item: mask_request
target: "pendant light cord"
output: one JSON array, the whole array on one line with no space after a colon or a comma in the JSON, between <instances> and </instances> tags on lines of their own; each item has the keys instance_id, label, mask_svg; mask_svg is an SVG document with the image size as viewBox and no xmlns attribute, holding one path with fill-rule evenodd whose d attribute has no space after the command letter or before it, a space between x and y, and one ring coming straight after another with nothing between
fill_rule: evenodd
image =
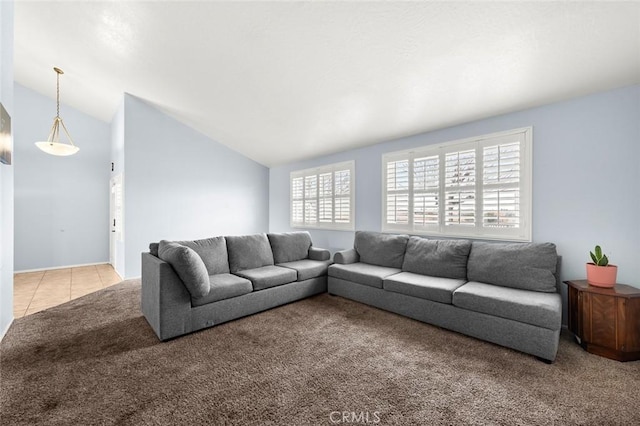
<instances>
[{"instance_id":1,"label":"pendant light cord","mask_svg":"<svg viewBox=\"0 0 640 426\"><path fill-rule=\"evenodd\" d=\"M59 103L59 96L60 98L59 92L60 94L59 87L59 81L60 73L56 72L57 78L57 93L56 91L57 97L57 117L59 117L59 108L60 110Z\"/></svg>"}]
</instances>

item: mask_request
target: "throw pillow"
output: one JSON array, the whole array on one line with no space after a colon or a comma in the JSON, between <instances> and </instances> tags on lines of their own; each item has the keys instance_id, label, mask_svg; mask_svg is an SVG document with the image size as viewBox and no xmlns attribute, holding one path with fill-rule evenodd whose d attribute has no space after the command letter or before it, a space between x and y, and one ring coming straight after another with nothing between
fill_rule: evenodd
<instances>
[{"instance_id":1,"label":"throw pillow","mask_svg":"<svg viewBox=\"0 0 640 426\"><path fill-rule=\"evenodd\" d=\"M198 298L206 296L209 292L210 285L207 270L200 256L192 249L174 242L163 240L159 243L158 253L160 259L170 264L183 282L193 298Z\"/></svg>"}]
</instances>

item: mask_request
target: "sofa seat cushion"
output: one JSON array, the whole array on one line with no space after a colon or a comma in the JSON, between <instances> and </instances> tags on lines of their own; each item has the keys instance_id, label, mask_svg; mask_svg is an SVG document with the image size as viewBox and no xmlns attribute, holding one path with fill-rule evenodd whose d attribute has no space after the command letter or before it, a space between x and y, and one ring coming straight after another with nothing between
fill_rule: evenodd
<instances>
[{"instance_id":1,"label":"sofa seat cushion","mask_svg":"<svg viewBox=\"0 0 640 426\"><path fill-rule=\"evenodd\" d=\"M326 261L319 261L306 259L296 261L283 263L276 265L282 267L289 268L297 271L297 281L303 281L309 279L326 275L329 266L332 262L328 260Z\"/></svg>"},{"instance_id":2,"label":"sofa seat cushion","mask_svg":"<svg viewBox=\"0 0 640 426\"><path fill-rule=\"evenodd\" d=\"M273 265L252 269L239 271L238 270L235 274L251 281L254 290L259 290L297 281L297 274L296 270Z\"/></svg>"},{"instance_id":3,"label":"sofa seat cushion","mask_svg":"<svg viewBox=\"0 0 640 426\"><path fill-rule=\"evenodd\" d=\"M312 244L311 237L309 233L305 231L298 231L300 232L278 233L271 233L267 234L268 239L273 253L274 263L277 264L291 262L304 259L308 257L309 250Z\"/></svg>"},{"instance_id":4,"label":"sofa seat cushion","mask_svg":"<svg viewBox=\"0 0 640 426\"><path fill-rule=\"evenodd\" d=\"M466 283L466 279L458 279L428 276L409 272L402 272L386 278L383 282L383 288L386 290L419 298L447 304L452 304L452 292Z\"/></svg>"},{"instance_id":5,"label":"sofa seat cushion","mask_svg":"<svg viewBox=\"0 0 640 426\"><path fill-rule=\"evenodd\" d=\"M199 298L192 298L192 306L201 306L210 303L243 295L252 292L253 289L251 281L241 277L227 273L208 276L210 284L209 289L209 293L203 297Z\"/></svg>"},{"instance_id":6,"label":"sofa seat cushion","mask_svg":"<svg viewBox=\"0 0 640 426\"><path fill-rule=\"evenodd\" d=\"M328 275L333 277L366 285L378 288L383 288L383 279L402 271L398 268L391 268L359 262L358 263L346 264L334 264L329 267L328 271Z\"/></svg>"},{"instance_id":7,"label":"sofa seat cushion","mask_svg":"<svg viewBox=\"0 0 640 426\"><path fill-rule=\"evenodd\" d=\"M561 296L557 293L548 293L504 287L478 282L470 282L455 290L453 294L453 304L457 307L513 320L557 331L561 325Z\"/></svg>"},{"instance_id":8,"label":"sofa seat cushion","mask_svg":"<svg viewBox=\"0 0 640 426\"><path fill-rule=\"evenodd\" d=\"M403 263L406 248L409 237L408 235L402 235L388 234L366 231L356 231L354 242L354 247L357 251L360 261L368 264L382 266L390 268L401 268Z\"/></svg>"}]
</instances>

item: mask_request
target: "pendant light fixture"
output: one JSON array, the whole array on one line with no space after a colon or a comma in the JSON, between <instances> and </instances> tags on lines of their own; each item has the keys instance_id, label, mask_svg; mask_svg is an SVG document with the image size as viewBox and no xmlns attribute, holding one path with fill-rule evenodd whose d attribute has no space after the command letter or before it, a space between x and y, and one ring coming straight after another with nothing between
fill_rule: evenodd
<instances>
[{"instance_id":1,"label":"pendant light fixture","mask_svg":"<svg viewBox=\"0 0 640 426\"><path fill-rule=\"evenodd\" d=\"M65 73L60 69L54 66L53 70L57 73L57 89L56 93L57 97L57 113L50 131L47 141L36 142L35 145L40 149L46 153L57 156L67 156L72 155L78 152L79 148L75 146L71 137L59 113L60 107L60 100L59 81L60 75ZM61 126L70 143L64 143L60 142L60 130Z\"/></svg>"}]
</instances>

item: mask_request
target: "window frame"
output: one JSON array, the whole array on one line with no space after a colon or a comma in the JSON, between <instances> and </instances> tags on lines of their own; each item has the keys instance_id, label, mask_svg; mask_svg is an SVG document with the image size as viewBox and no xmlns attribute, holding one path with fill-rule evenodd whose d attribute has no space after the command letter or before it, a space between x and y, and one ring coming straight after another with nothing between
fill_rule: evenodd
<instances>
[{"instance_id":1,"label":"window frame","mask_svg":"<svg viewBox=\"0 0 640 426\"><path fill-rule=\"evenodd\" d=\"M533 128L529 126L490 134L418 147L411 149L386 153L382 155L382 197L381 226L382 232L394 233L401 232L417 235L444 237L527 242L532 241L532 209L533 199L532 176L533 167L532 144L533 140L532 136ZM446 192L448 192L446 170L446 154L468 150L475 149L474 172L474 184L466 186L474 191L474 225L446 225L445 207L447 202ZM438 202L438 223L433 225L415 225L414 220L414 204L415 200L413 164L415 160L434 156L438 157L438 174L437 199L445 202ZM505 141L519 141L519 181L517 185L485 182L483 158L484 148L499 145L506 145ZM484 227L483 202L484 191L503 189L517 187L519 207L519 226L515 228ZM389 193L387 177L389 163L407 161L407 190L402 192L407 194L407 223L387 223L388 212L387 197ZM423 191L423 193L434 193L433 189ZM397 209L392 212L397 216Z\"/></svg>"},{"instance_id":2,"label":"window frame","mask_svg":"<svg viewBox=\"0 0 640 426\"><path fill-rule=\"evenodd\" d=\"M292 171L290 174L290 196L289 200L290 218L290 227L294 228L351 231L355 231L355 160L348 161L315 167L302 170ZM336 200L344 200L349 199L349 217L348 222L336 222ZM348 194L336 194L336 173L349 171L349 187ZM331 196L321 196L321 192L320 184L322 175L331 174ZM321 221L321 201L327 202L327 200L331 200L331 221ZM307 207L308 203L315 203L315 223L306 223ZM294 201L302 202L302 209L301 214L302 222L298 222L294 221ZM315 177L315 197L307 197L307 190L306 183L308 179ZM294 179L302 178L302 182L301 197L294 196Z\"/></svg>"}]
</instances>

